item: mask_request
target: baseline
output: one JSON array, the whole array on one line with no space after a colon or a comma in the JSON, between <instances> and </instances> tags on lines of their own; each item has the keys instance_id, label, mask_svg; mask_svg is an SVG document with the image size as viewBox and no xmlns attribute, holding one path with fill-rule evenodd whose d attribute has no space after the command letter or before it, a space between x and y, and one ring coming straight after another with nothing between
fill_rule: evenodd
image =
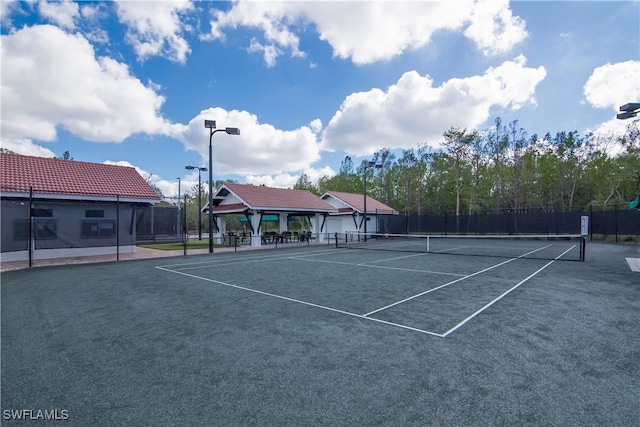
<instances>
[{"instance_id":1,"label":"baseline","mask_svg":"<svg viewBox=\"0 0 640 427\"><path fill-rule=\"evenodd\" d=\"M428 335L444 338L442 334L392 322L368 317L359 314L346 311L313 303L284 296L258 290L242 286L224 282L213 279L202 277L181 271L173 270L162 267L156 266L157 269L167 272L181 275L192 278L201 280L236 289L254 293L291 302L313 307L361 319L367 320L421 333Z\"/></svg>"}]
</instances>

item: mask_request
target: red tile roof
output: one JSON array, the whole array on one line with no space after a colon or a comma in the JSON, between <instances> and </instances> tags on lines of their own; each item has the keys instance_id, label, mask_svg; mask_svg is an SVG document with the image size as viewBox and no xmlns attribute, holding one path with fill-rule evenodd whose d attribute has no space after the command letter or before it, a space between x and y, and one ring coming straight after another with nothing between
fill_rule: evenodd
<instances>
[{"instance_id":1,"label":"red tile roof","mask_svg":"<svg viewBox=\"0 0 640 427\"><path fill-rule=\"evenodd\" d=\"M238 197L251 209L278 211L303 211L326 212L335 212L337 209L319 197L308 191L267 187L241 184L225 183L222 188L226 188Z\"/></svg>"},{"instance_id":2,"label":"red tile roof","mask_svg":"<svg viewBox=\"0 0 640 427\"><path fill-rule=\"evenodd\" d=\"M322 196L323 200L330 196L346 204L358 212L364 212L364 198L362 194L333 191L328 191ZM392 208L381 202L368 196L367 197L367 213L379 213L396 214L399 213Z\"/></svg>"},{"instance_id":3,"label":"red tile roof","mask_svg":"<svg viewBox=\"0 0 640 427\"><path fill-rule=\"evenodd\" d=\"M151 203L159 200L158 196L149 185L134 168L121 166L49 158L26 156L14 154L0 153L0 182L2 194L13 193L26 194L32 186L35 197L41 194L73 196L71 198L99 198L119 196L124 199L145 201Z\"/></svg>"}]
</instances>

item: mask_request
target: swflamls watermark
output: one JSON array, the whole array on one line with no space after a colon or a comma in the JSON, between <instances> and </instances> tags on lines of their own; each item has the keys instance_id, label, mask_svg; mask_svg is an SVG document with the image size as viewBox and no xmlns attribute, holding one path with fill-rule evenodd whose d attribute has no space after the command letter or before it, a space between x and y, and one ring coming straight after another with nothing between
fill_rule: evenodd
<instances>
[{"instance_id":1,"label":"swflamls watermark","mask_svg":"<svg viewBox=\"0 0 640 427\"><path fill-rule=\"evenodd\" d=\"M32 409L6 409L2 411L2 418L5 420L67 420L69 417L69 412L65 409L58 410L58 409L43 410L39 409L36 410Z\"/></svg>"}]
</instances>

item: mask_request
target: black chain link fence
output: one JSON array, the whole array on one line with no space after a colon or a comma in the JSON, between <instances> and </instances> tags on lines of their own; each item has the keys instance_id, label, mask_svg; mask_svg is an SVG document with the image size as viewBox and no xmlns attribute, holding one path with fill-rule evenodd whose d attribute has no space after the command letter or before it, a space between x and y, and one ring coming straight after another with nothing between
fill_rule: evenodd
<instances>
[{"instance_id":1,"label":"black chain link fence","mask_svg":"<svg viewBox=\"0 0 640 427\"><path fill-rule=\"evenodd\" d=\"M417 214L412 213L396 215L377 215L377 232L383 233L426 234L503 234L507 235L520 234L581 234L581 217L589 216L589 237L593 240L620 242L640 242L640 210L629 209L627 205L615 205L613 206L591 206L586 210L570 212L547 212L540 210L530 210L526 212L498 211L494 210L468 214L457 215L453 212Z\"/></svg>"}]
</instances>

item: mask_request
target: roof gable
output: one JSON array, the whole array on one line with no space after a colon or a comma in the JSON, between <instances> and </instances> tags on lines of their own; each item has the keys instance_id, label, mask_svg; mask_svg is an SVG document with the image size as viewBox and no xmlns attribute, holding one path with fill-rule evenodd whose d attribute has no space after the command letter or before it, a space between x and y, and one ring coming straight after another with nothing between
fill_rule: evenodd
<instances>
[{"instance_id":1,"label":"roof gable","mask_svg":"<svg viewBox=\"0 0 640 427\"><path fill-rule=\"evenodd\" d=\"M331 197L349 206L359 213L364 212L364 198L362 194L333 191L328 191L321 197L326 200ZM397 211L385 204L367 195L367 212L380 212L397 214Z\"/></svg>"},{"instance_id":2,"label":"roof gable","mask_svg":"<svg viewBox=\"0 0 640 427\"><path fill-rule=\"evenodd\" d=\"M121 198L152 202L158 201L159 197L134 168L121 166L50 158L27 156L4 153L0 153L0 183L2 193L28 193L31 187L35 194L65 195L65 196L97 198L121 196Z\"/></svg>"},{"instance_id":3,"label":"roof gable","mask_svg":"<svg viewBox=\"0 0 640 427\"><path fill-rule=\"evenodd\" d=\"M250 209L284 211L306 211L335 212L336 208L324 200L310 192L305 190L298 190L277 188L242 184L229 183L225 183L219 191L226 189L232 193L245 203Z\"/></svg>"}]
</instances>

